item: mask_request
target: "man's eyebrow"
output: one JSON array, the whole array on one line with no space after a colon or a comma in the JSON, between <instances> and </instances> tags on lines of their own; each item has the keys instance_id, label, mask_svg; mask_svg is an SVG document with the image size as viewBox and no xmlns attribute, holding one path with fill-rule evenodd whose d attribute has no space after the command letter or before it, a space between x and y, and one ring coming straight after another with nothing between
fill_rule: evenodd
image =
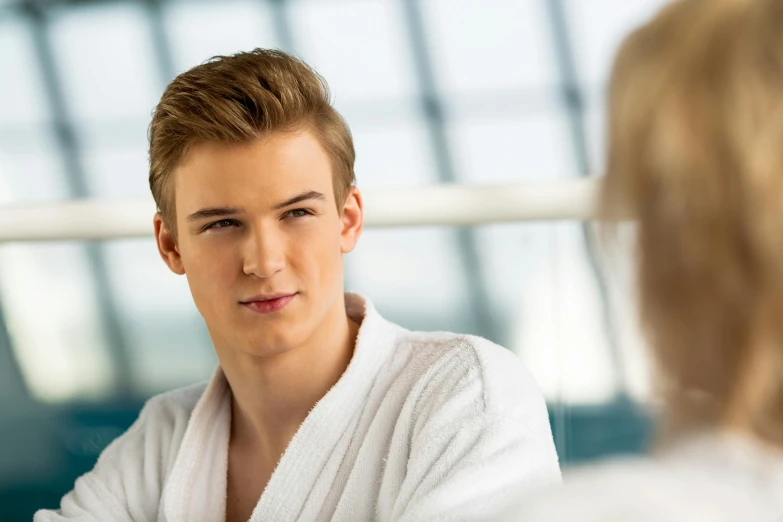
<instances>
[{"instance_id":1,"label":"man's eyebrow","mask_svg":"<svg viewBox=\"0 0 783 522\"><path fill-rule=\"evenodd\" d=\"M246 211L242 208L232 207L213 207L209 208L203 208L191 214L187 217L187 222L193 222L209 218L238 215L238 214L242 214Z\"/></svg>"},{"instance_id":2,"label":"man's eyebrow","mask_svg":"<svg viewBox=\"0 0 783 522\"><path fill-rule=\"evenodd\" d=\"M324 201L326 201L326 197L322 193L315 191L308 191L310 192L305 192L293 197L274 206L274 210L280 210L291 205L304 201L314 199Z\"/></svg>"}]
</instances>

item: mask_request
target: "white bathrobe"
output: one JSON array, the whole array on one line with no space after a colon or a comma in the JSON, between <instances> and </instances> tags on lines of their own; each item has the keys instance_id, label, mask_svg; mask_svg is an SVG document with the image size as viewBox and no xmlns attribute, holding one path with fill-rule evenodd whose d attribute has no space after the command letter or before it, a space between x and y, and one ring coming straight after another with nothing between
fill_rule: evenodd
<instances>
[{"instance_id":1,"label":"white bathrobe","mask_svg":"<svg viewBox=\"0 0 783 522\"><path fill-rule=\"evenodd\" d=\"M565 486L536 492L501 520L508 522L783 522L783 451L762 445L752 440L735 435L716 433L688 438L651 457L621 458L566 473Z\"/></svg>"},{"instance_id":2,"label":"white bathrobe","mask_svg":"<svg viewBox=\"0 0 783 522\"><path fill-rule=\"evenodd\" d=\"M339 381L312 409L287 447L254 510L250 521L401 521L492 520L525 492L561 480L545 404L535 383L514 354L486 340L468 335L410 332L383 319L368 302L356 295L346 294L347 314L361 324L353 358ZM71 520L88 521L219 522L225 518L231 390L219 367L209 383L155 396L144 407L137 421L102 453L94 469L77 480L73 491L64 497L59 511L38 511L34 522Z\"/></svg>"}]
</instances>

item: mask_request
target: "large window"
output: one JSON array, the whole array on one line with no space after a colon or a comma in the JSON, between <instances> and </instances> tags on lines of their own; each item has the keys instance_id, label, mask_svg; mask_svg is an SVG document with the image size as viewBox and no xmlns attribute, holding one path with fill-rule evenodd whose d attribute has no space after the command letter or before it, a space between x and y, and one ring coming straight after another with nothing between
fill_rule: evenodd
<instances>
[{"instance_id":1,"label":"large window","mask_svg":"<svg viewBox=\"0 0 783 522\"><path fill-rule=\"evenodd\" d=\"M630 29L661 6L665 0L319 0L144 1L103 2L0 0L0 204L29 204L77 198L148 198L146 134L151 112L166 83L178 73L213 56L260 47L278 47L297 53L323 74L355 135L358 187L412 186L435 183L511 183L601 174L603 167L604 88L619 41ZM357 250L347 257L346 286L371 298L382 313L409 328L457 330L482 335L518 353L539 382L554 411L560 406L599 406L647 397L646 365L635 319L629 263L606 264L591 225L575 221L485 226L473 229L433 228L366 230ZM155 393L206 378L216 361L206 330L189 296L186 280L168 273L149 238L98 243L0 244L0 360L15 363L23 387L0 396L3 412L23 395L41 404L112 404L118 401L140 401Z\"/></svg>"}]
</instances>

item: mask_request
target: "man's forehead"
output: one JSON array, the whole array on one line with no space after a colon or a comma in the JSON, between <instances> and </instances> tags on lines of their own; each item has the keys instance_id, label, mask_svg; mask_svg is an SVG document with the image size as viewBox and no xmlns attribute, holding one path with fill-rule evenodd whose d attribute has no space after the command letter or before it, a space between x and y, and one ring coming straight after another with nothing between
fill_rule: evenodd
<instances>
[{"instance_id":1,"label":"man's forehead","mask_svg":"<svg viewBox=\"0 0 783 522\"><path fill-rule=\"evenodd\" d=\"M198 206L229 203L242 207L242 203L227 201L259 200L270 205L305 191L317 191L330 198L333 191L332 169L330 159L318 142L301 135L283 135L275 142L266 141L239 145L215 143L200 143L192 148L174 171L175 202Z\"/></svg>"}]
</instances>

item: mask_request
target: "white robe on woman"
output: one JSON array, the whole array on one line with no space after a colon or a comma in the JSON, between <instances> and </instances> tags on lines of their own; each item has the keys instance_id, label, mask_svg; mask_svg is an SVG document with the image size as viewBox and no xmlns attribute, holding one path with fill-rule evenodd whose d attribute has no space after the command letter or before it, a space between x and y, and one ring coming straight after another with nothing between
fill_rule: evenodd
<instances>
[{"instance_id":1,"label":"white robe on woman","mask_svg":"<svg viewBox=\"0 0 783 522\"><path fill-rule=\"evenodd\" d=\"M631 458L620 458L565 473L565 486L538 492L525 499L519 507L511 510L502 520L509 522L783 522L783 451L742 436L717 432L688 437L651 456Z\"/></svg>"}]
</instances>

